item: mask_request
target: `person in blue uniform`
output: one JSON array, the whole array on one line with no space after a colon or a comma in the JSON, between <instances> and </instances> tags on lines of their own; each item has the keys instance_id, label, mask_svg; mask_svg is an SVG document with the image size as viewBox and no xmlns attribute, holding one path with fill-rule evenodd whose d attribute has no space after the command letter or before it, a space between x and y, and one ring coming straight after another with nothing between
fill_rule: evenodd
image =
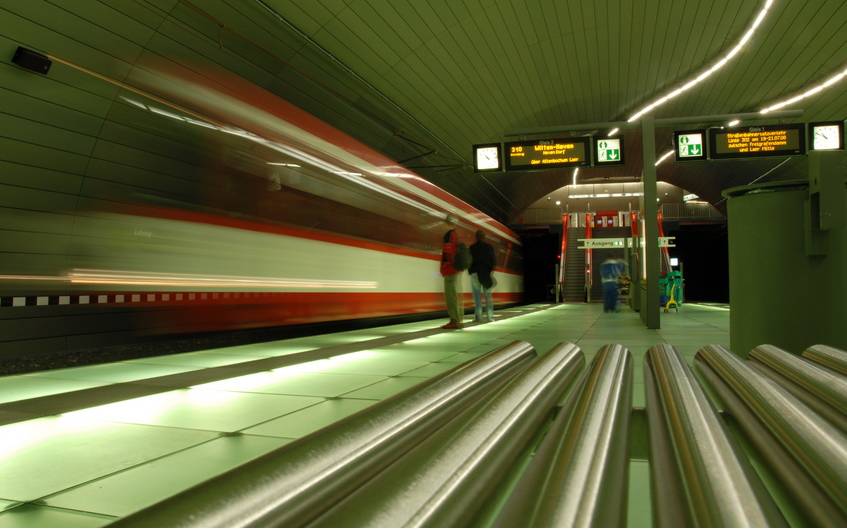
<instances>
[{"instance_id":1,"label":"person in blue uniform","mask_svg":"<svg viewBox=\"0 0 847 529\"><path fill-rule=\"evenodd\" d=\"M475 322L493 321L493 306L492 293L494 285L493 271L495 266L495 253L493 247L485 241L485 233L480 230L476 232L476 242L470 246L471 264L468 270L470 277L475 309ZM483 300L485 305L486 316L483 320Z\"/></svg>"},{"instance_id":2,"label":"person in blue uniform","mask_svg":"<svg viewBox=\"0 0 847 529\"><path fill-rule=\"evenodd\" d=\"M600 265L600 272L603 290L604 308L604 312L616 312L617 308L618 294L618 286L619 278L625 273L625 261L618 259L607 259Z\"/></svg>"}]
</instances>

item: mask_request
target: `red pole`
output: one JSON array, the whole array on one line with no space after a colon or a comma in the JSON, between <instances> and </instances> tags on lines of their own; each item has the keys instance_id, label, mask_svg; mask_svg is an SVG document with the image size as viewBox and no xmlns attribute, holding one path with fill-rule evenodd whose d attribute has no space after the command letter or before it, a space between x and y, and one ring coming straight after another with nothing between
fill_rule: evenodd
<instances>
[{"instance_id":1,"label":"red pole","mask_svg":"<svg viewBox=\"0 0 847 529\"><path fill-rule=\"evenodd\" d=\"M562 237L560 253L559 282L560 285L563 285L565 276L564 272L566 251L567 247L567 235L569 220L569 214L566 213L562 215Z\"/></svg>"},{"instance_id":2,"label":"red pole","mask_svg":"<svg viewBox=\"0 0 847 529\"><path fill-rule=\"evenodd\" d=\"M660 243L660 247L663 258L663 263L664 272L667 273L670 271L670 264L669 251L667 246L662 247ZM657 212L658 236L659 234L660 239L665 236L663 228L663 214L660 208Z\"/></svg>"},{"instance_id":3,"label":"red pole","mask_svg":"<svg viewBox=\"0 0 847 529\"><path fill-rule=\"evenodd\" d=\"M592 274L592 251L590 248L586 248L586 284L589 288L593 285ZM586 240L590 240L592 238L593 218L592 214L587 211L585 216L586 224L586 233L585 231Z\"/></svg>"}]
</instances>

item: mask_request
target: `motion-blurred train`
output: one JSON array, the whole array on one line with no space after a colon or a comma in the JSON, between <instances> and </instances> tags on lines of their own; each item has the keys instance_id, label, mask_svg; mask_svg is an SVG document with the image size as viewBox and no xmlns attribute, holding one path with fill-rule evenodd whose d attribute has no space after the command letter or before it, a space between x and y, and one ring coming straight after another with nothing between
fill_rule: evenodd
<instances>
[{"instance_id":1,"label":"motion-blurred train","mask_svg":"<svg viewBox=\"0 0 847 529\"><path fill-rule=\"evenodd\" d=\"M456 219L461 240L471 243L475 230L484 230L497 253L495 303L519 302L522 295L521 247L517 236L502 224L306 112L243 80L202 75L189 71L148 67L134 69L121 88L100 139L108 146L96 149L76 210L59 212L56 225L33 234L32 244L50 246L38 261L4 266L0 282L5 307L48 312L58 328L33 330L33 336L117 336L132 333L178 333L281 325L440 311L445 308L439 271L440 248L448 214ZM471 298L465 273L466 303Z\"/></svg>"}]
</instances>

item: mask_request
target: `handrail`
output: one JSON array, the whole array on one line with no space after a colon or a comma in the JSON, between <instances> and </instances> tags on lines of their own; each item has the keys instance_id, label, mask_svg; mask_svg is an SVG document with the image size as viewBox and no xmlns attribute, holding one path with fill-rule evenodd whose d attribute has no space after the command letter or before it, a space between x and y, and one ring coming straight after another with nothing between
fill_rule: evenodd
<instances>
[{"instance_id":1,"label":"handrail","mask_svg":"<svg viewBox=\"0 0 847 529\"><path fill-rule=\"evenodd\" d=\"M654 495L658 526L677 525L707 527L759 527L785 524L784 520L753 469L739 454L718 416L688 366L674 347L663 344L649 349L645 358L645 384L651 384L654 391L647 391L647 407L651 441L651 472L654 484L662 477L675 476L678 483L661 483L671 487L675 485L681 497ZM667 447L662 453L655 453L652 449L660 443ZM653 441L653 437L664 434L667 438ZM674 464L675 469L661 467Z\"/></svg>"},{"instance_id":2,"label":"handrail","mask_svg":"<svg viewBox=\"0 0 847 529\"><path fill-rule=\"evenodd\" d=\"M748 358L754 367L789 391L820 415L837 426L843 431L847 432L847 378L841 376L802 358L771 345L762 345L753 349Z\"/></svg>"},{"instance_id":3,"label":"handrail","mask_svg":"<svg viewBox=\"0 0 847 529\"><path fill-rule=\"evenodd\" d=\"M816 363L839 373L843 375L847 375L847 352L836 348L823 345L815 345L803 351L802 356Z\"/></svg>"},{"instance_id":4,"label":"handrail","mask_svg":"<svg viewBox=\"0 0 847 529\"><path fill-rule=\"evenodd\" d=\"M468 420L453 421L444 433L431 436L311 525L323 527L354 526L371 527L465 527L511 467L514 461L532 439L564 392L575 381L585 364L583 353L575 344L561 344L537 360Z\"/></svg>"},{"instance_id":5,"label":"handrail","mask_svg":"<svg viewBox=\"0 0 847 529\"><path fill-rule=\"evenodd\" d=\"M292 443L112 524L118 527L177 527L184 526L207 527L279 527L304 525L346 496L482 396L500 386L536 356L534 349L527 342L514 342L456 368L424 387L408 390Z\"/></svg>"},{"instance_id":6,"label":"handrail","mask_svg":"<svg viewBox=\"0 0 847 529\"><path fill-rule=\"evenodd\" d=\"M847 436L812 410L789 392L759 374L739 358L721 346L712 345L699 350L696 356L697 367L706 374L710 371L745 405L779 443L832 501L843 510L847 503ZM778 467L783 462L771 459L770 464ZM744 425L745 419L739 418L739 422Z\"/></svg>"},{"instance_id":7,"label":"handrail","mask_svg":"<svg viewBox=\"0 0 847 529\"><path fill-rule=\"evenodd\" d=\"M632 364L630 352L622 345L606 345L597 353L574 405L568 413L562 413L551 427L551 432L564 432L561 436L547 435L538 450L538 454L553 454L551 459L536 457L517 486L521 489L537 491L531 501L525 502L526 494L511 495L503 509L503 515L495 522L499 526L574 527L601 526L625 526L626 520L625 506L628 475L629 423L631 411L632 387Z\"/></svg>"}]
</instances>

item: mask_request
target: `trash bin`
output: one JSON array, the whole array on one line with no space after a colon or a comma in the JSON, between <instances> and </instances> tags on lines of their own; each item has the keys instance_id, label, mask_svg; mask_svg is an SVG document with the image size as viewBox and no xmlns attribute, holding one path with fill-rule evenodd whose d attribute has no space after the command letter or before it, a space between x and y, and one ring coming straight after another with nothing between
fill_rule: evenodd
<instances>
[{"instance_id":1,"label":"trash bin","mask_svg":"<svg viewBox=\"0 0 847 529\"><path fill-rule=\"evenodd\" d=\"M727 198L729 243L730 317L730 337L732 350L745 356L755 346L768 343L798 354L816 342L847 349L847 230L847 226L837 226L825 232L826 250L823 255L807 255L806 245L809 217L805 210L808 197L808 181L780 181L779 182L733 188L723 192ZM847 190L844 190L844 203L847 208Z\"/></svg>"}]
</instances>

